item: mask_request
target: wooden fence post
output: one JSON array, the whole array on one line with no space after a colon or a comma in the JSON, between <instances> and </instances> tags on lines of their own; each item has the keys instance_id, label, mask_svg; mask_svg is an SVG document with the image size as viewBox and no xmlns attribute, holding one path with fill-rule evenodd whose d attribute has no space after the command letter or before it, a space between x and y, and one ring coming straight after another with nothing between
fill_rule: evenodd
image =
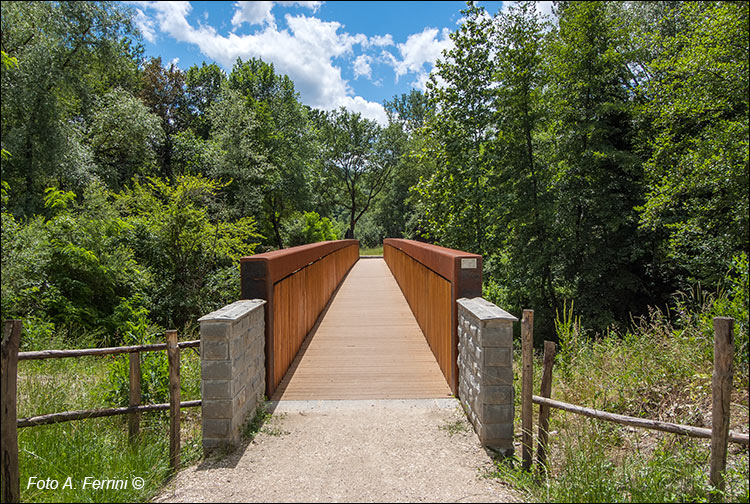
<instances>
[{"instance_id":1,"label":"wooden fence post","mask_svg":"<svg viewBox=\"0 0 750 504\"><path fill-rule=\"evenodd\" d=\"M532 462L533 440L533 421L532 398L533 376L533 310L524 309L522 319L522 406L522 468L525 470L530 470Z\"/></svg>"},{"instance_id":2,"label":"wooden fence post","mask_svg":"<svg viewBox=\"0 0 750 504\"><path fill-rule=\"evenodd\" d=\"M140 352L129 352L129 359L130 368L129 379L129 406L138 406L141 402L141 377L140 356ZM130 439L134 439L139 434L140 418L140 413L131 413L129 416L129 435Z\"/></svg>"},{"instance_id":3,"label":"wooden fence post","mask_svg":"<svg viewBox=\"0 0 750 504\"><path fill-rule=\"evenodd\" d=\"M3 484L2 493L3 503L20 502L20 477L18 461L17 414L17 367L21 328L21 320L9 320L4 322L4 329L1 347L2 401L0 424L2 431L2 478Z\"/></svg>"},{"instance_id":4,"label":"wooden fence post","mask_svg":"<svg viewBox=\"0 0 750 504\"><path fill-rule=\"evenodd\" d=\"M540 472L544 477L547 472L548 436L549 424L550 406L542 404L540 405L538 437L537 460ZM543 373L541 382L540 395L546 398L550 398L552 381L552 372L554 363L555 349L555 343L550 341L545 341L544 348Z\"/></svg>"},{"instance_id":5,"label":"wooden fence post","mask_svg":"<svg viewBox=\"0 0 750 504\"><path fill-rule=\"evenodd\" d=\"M179 349L177 345L177 330L166 330L167 350L169 367L170 423L170 466L173 471L177 471L180 464L180 360Z\"/></svg>"},{"instance_id":6,"label":"wooden fence post","mask_svg":"<svg viewBox=\"0 0 750 504\"><path fill-rule=\"evenodd\" d=\"M726 461L730 414L730 401L732 386L733 369L732 368L734 351L733 338L734 319L727 317L717 317L712 320L715 332L714 349L714 367L712 379L712 425L710 475L710 484L719 491L710 493L709 499L712 503L720 501L725 488L725 483L723 473L726 467Z\"/></svg>"}]
</instances>

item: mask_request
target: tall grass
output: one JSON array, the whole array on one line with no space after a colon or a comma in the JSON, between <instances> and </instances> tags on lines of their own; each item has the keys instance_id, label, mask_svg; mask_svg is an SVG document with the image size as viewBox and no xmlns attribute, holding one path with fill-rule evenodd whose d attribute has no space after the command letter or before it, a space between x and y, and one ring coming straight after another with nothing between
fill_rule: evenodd
<instances>
[{"instance_id":1,"label":"tall grass","mask_svg":"<svg viewBox=\"0 0 750 504\"><path fill-rule=\"evenodd\" d=\"M383 254L383 245L367 248L360 248L359 256L371 255L382 256Z\"/></svg>"},{"instance_id":2,"label":"tall grass","mask_svg":"<svg viewBox=\"0 0 750 504\"><path fill-rule=\"evenodd\" d=\"M19 459L21 499L26 502L141 502L149 500L170 476L168 455L169 449L167 415L163 412L141 414L141 433L133 442L128 439L127 416L91 419L19 429ZM107 407L108 377L114 356L23 361L19 362L18 401L18 418L63 411ZM185 408L182 412L182 464L188 464L201 457L200 411ZM182 350L181 355L182 400L200 399L200 360L194 351ZM126 480L125 488L96 489L90 484L84 487L87 477L97 480ZM43 488L35 484L37 480L57 481L57 489ZM143 487L135 489L132 478L143 478Z\"/></svg>"},{"instance_id":3,"label":"tall grass","mask_svg":"<svg viewBox=\"0 0 750 504\"><path fill-rule=\"evenodd\" d=\"M561 349L553 376L552 398L616 413L706 427L711 425L711 377L713 366L713 316L735 317L735 367L734 390L731 403L731 430L748 432L748 337L747 270L745 265L723 290L708 294L697 288L676 295L670 313L654 309L646 316L633 321L632 327L626 332L611 330L599 335L588 335L569 307L558 318L556 325ZM622 426L552 409L550 422L549 473L546 479L522 472L516 458L496 463L494 475L509 480L531 500L554 502L665 502L706 501L712 489L709 485L710 441ZM730 443L727 464L725 501L748 502L748 448ZM516 424L520 426L520 353L517 348L514 358L516 397ZM539 390L541 375L541 357L537 356L534 368L534 390Z\"/></svg>"}]
</instances>

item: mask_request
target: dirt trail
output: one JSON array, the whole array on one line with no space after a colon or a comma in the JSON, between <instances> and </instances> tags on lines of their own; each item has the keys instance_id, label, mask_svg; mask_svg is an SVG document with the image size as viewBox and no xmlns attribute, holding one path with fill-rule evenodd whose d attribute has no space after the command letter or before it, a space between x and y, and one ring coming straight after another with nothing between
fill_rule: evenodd
<instances>
[{"instance_id":1,"label":"dirt trail","mask_svg":"<svg viewBox=\"0 0 750 504\"><path fill-rule=\"evenodd\" d=\"M373 502L518 502L520 497L496 479L483 477L492 467L491 459L481 446L454 399L431 399L427 400L289 401L277 403L272 420L267 423L253 441L221 459L210 459L180 472L154 501L159 502L322 502L340 501Z\"/></svg>"}]
</instances>

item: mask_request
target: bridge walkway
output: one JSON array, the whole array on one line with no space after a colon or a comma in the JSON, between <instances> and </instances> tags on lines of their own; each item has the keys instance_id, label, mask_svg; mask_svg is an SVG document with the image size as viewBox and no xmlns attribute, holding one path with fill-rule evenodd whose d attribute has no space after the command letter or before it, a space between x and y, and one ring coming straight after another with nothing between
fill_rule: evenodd
<instances>
[{"instance_id":1,"label":"bridge walkway","mask_svg":"<svg viewBox=\"0 0 750 504\"><path fill-rule=\"evenodd\" d=\"M352 268L303 344L298 354L271 399L275 401L286 400L384 399L451 398L451 391L404 296L383 258L361 258Z\"/></svg>"}]
</instances>

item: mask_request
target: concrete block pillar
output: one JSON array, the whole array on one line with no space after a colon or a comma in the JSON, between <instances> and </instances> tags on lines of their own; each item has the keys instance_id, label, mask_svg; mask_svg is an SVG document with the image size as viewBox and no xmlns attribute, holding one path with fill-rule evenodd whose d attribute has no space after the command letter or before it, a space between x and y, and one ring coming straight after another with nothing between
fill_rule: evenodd
<instances>
[{"instance_id":1,"label":"concrete block pillar","mask_svg":"<svg viewBox=\"0 0 750 504\"><path fill-rule=\"evenodd\" d=\"M201 382L203 443L204 453L221 446L236 446L240 441L242 425L264 400L265 386L265 353L264 300L254 299L237 301L199 319L201 341L200 345L202 374Z\"/></svg>"},{"instance_id":2,"label":"concrete block pillar","mask_svg":"<svg viewBox=\"0 0 750 504\"><path fill-rule=\"evenodd\" d=\"M459 398L482 444L508 457L513 454L514 390L513 385L512 353L513 349L513 323L519 320L495 305L479 297L469 299L463 298L457 299L458 337Z\"/></svg>"}]
</instances>

